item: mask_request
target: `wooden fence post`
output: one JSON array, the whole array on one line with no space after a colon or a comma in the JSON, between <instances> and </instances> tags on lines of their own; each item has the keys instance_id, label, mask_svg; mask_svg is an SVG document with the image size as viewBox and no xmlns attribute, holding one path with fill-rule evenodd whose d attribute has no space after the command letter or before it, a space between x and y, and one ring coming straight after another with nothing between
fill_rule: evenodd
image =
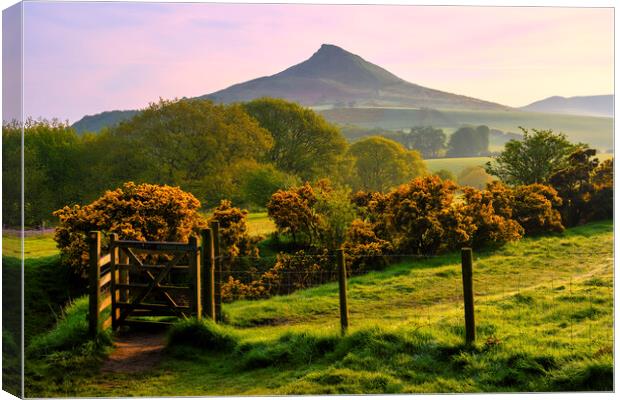
<instances>
[{"instance_id":1,"label":"wooden fence post","mask_svg":"<svg viewBox=\"0 0 620 400\"><path fill-rule=\"evenodd\" d=\"M343 249L339 249L337 253L337 262L339 270L339 284L340 306L341 332L344 336L348 328L349 322L349 315L347 299L347 275L345 254Z\"/></svg>"},{"instance_id":2,"label":"wooden fence post","mask_svg":"<svg viewBox=\"0 0 620 400\"><path fill-rule=\"evenodd\" d=\"M475 330L474 307L473 276L473 265L472 248L462 248L461 254L462 262L462 271L463 287L464 303L465 325L465 340L467 345L473 344L475 341Z\"/></svg>"},{"instance_id":3,"label":"wooden fence post","mask_svg":"<svg viewBox=\"0 0 620 400\"><path fill-rule=\"evenodd\" d=\"M220 245L219 222L214 220L211 224L211 229L213 237L213 244L215 264L214 282L215 300L215 306L216 322L222 322L222 297L221 290L222 270L222 266Z\"/></svg>"},{"instance_id":4,"label":"wooden fence post","mask_svg":"<svg viewBox=\"0 0 620 400\"><path fill-rule=\"evenodd\" d=\"M215 291L214 282L215 281L214 277L215 269L214 250L212 230L208 228L201 231L201 263L203 279L203 308L207 317L210 319L215 321L216 317L215 308L215 300L214 295Z\"/></svg>"},{"instance_id":5,"label":"wooden fence post","mask_svg":"<svg viewBox=\"0 0 620 400\"><path fill-rule=\"evenodd\" d=\"M189 238L189 244L194 250L190 252L189 263L190 271L193 283L192 286L192 304L193 310L198 320L202 319L202 307L201 282L201 278L198 255L198 250L197 239L194 235Z\"/></svg>"},{"instance_id":6,"label":"wooden fence post","mask_svg":"<svg viewBox=\"0 0 620 400\"><path fill-rule=\"evenodd\" d=\"M100 276L100 266L99 262L101 250L101 235L99 231L91 231L89 234L89 267L88 271L89 275L90 292L89 297L89 333L91 337L96 337L99 329L100 299L100 286L99 282Z\"/></svg>"},{"instance_id":7,"label":"wooden fence post","mask_svg":"<svg viewBox=\"0 0 620 400\"><path fill-rule=\"evenodd\" d=\"M119 282L117 282L121 284L128 285L129 281L130 270L129 268L119 268ZM129 258L125 252L119 250L117 263L127 265L129 264ZM129 288L119 290L119 300L126 303L130 301L129 296Z\"/></svg>"},{"instance_id":8,"label":"wooden fence post","mask_svg":"<svg viewBox=\"0 0 620 400\"><path fill-rule=\"evenodd\" d=\"M120 299L119 291L116 285L119 283L119 277L118 270L116 265L119 260L119 249L116 244L118 240L118 235L114 233L110 235L110 268L111 278L110 285L111 307L111 319L112 329L115 330L118 328L118 322L120 315L120 309L117 305Z\"/></svg>"}]
</instances>

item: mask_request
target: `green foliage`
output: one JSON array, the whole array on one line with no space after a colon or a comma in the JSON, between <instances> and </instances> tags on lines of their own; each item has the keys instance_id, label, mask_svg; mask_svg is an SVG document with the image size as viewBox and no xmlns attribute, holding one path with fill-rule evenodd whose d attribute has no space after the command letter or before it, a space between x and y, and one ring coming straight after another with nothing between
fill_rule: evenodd
<instances>
[{"instance_id":1,"label":"green foliage","mask_svg":"<svg viewBox=\"0 0 620 400\"><path fill-rule=\"evenodd\" d=\"M322 117L310 109L303 107L298 104L280 99L262 98L244 104L243 108L249 115L257 120L261 127L267 130L271 135L274 145L266 155L266 160L274 165L280 170L299 177L303 180L314 180L330 176L334 171L346 148L346 141L337 128L330 124Z\"/></svg>"},{"instance_id":2,"label":"green foliage","mask_svg":"<svg viewBox=\"0 0 620 400\"><path fill-rule=\"evenodd\" d=\"M207 319L197 320L196 318L192 318L176 322L168 332L167 343L168 347L188 346L217 352L230 351L238 344L239 339L232 331Z\"/></svg>"},{"instance_id":3,"label":"green foliage","mask_svg":"<svg viewBox=\"0 0 620 400\"><path fill-rule=\"evenodd\" d=\"M560 210L564 224L572 226L595 219L609 218L613 217L613 160L608 160L600 165L597 158L593 158L596 153L594 149L578 149L568 157L568 165L564 168L558 170L550 177L549 182L556 189L563 200Z\"/></svg>"},{"instance_id":4,"label":"green foliage","mask_svg":"<svg viewBox=\"0 0 620 400\"><path fill-rule=\"evenodd\" d=\"M299 184L299 178L276 169L272 164L259 164L241 173L240 181L240 192L244 202L252 207L264 209L269 201L272 194L281 189L285 190Z\"/></svg>"},{"instance_id":5,"label":"green foliage","mask_svg":"<svg viewBox=\"0 0 620 400\"><path fill-rule=\"evenodd\" d=\"M80 153L82 149L82 142L73 129L58 120L28 120L23 124L24 154L24 220L26 227L37 227L53 220L51 211L69 203L79 202L83 199L81 186L86 176L81 166ZM3 186L3 223L12 226L19 226L21 217L21 150L22 126L16 122L3 124L2 128Z\"/></svg>"},{"instance_id":6,"label":"green foliage","mask_svg":"<svg viewBox=\"0 0 620 400\"><path fill-rule=\"evenodd\" d=\"M354 160L354 165L352 182L355 189L378 191L382 192L413 178L426 173L426 167L420 155L417 151L406 150L402 145L389 139L375 136L357 142L350 146L348 153Z\"/></svg>"},{"instance_id":7,"label":"green foliage","mask_svg":"<svg viewBox=\"0 0 620 400\"><path fill-rule=\"evenodd\" d=\"M578 147L568 141L563 133L556 134L551 130L540 130L532 129L532 133L524 128L520 128L523 132L523 141L512 140L506 143L505 150L492 162L487 162L485 169L490 174L498 177L504 182L511 184L523 184L546 183L554 172L566 167L568 162L568 156Z\"/></svg>"},{"instance_id":8,"label":"green foliage","mask_svg":"<svg viewBox=\"0 0 620 400\"><path fill-rule=\"evenodd\" d=\"M473 166L463 169L459 175L457 180L459 185L472 187L478 189L484 189L488 183L493 182L493 177L487 174L485 170L482 166Z\"/></svg>"},{"instance_id":9,"label":"green foliage","mask_svg":"<svg viewBox=\"0 0 620 400\"><path fill-rule=\"evenodd\" d=\"M111 129L111 136L123 144L123 151L116 154L113 163L125 163L124 157L128 153L142 164L139 169L130 169L137 175L135 179L172 185L179 185L195 194L198 198L211 200L218 197L211 192L210 181L223 178L232 179L226 172L238 162L261 159L274 144L271 135L246 113L240 105L217 105L208 100L185 99L174 101L160 100L130 119Z\"/></svg>"},{"instance_id":10,"label":"green foliage","mask_svg":"<svg viewBox=\"0 0 620 400\"><path fill-rule=\"evenodd\" d=\"M148 241L187 241L192 231L197 230L204 222L198 213L201 204L194 196L175 187L146 184L136 185L131 181L113 191L108 191L101 197L92 203L84 206L76 205L72 207L67 206L53 213L61 220L55 232L55 239L60 250L63 261L72 267L76 273L85 276L88 262L88 247L87 236L90 231L100 230L104 236L114 233L118 234L120 239Z\"/></svg>"},{"instance_id":11,"label":"green foliage","mask_svg":"<svg viewBox=\"0 0 620 400\"><path fill-rule=\"evenodd\" d=\"M450 157L469 157L483 155L488 152L489 138L489 127L482 125L477 127L468 126L462 127L455 131L450 137L448 144L448 150L447 155Z\"/></svg>"},{"instance_id":12,"label":"green foliage","mask_svg":"<svg viewBox=\"0 0 620 400\"><path fill-rule=\"evenodd\" d=\"M446 135L442 129L433 128L432 126L424 126L422 127L412 127L409 133L403 132L381 135L385 137L401 143L406 148L410 150L415 150L421 153L424 158L436 158L442 156L445 150Z\"/></svg>"}]
</instances>

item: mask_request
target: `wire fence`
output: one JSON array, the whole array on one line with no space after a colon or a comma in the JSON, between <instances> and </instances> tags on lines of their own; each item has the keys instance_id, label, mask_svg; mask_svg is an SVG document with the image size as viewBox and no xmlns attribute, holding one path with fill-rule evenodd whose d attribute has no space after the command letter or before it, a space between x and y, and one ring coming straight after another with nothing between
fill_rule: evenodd
<instances>
[{"instance_id":1,"label":"wire fence","mask_svg":"<svg viewBox=\"0 0 620 400\"><path fill-rule=\"evenodd\" d=\"M524 265L518 257L485 255L474 260L473 291L477 343L487 347L503 342L521 346L587 347L594 353L613 347L613 252L575 251L567 250L560 256L545 249L527 255ZM337 326L342 323L339 272L337 251L314 254L275 255L270 257L217 257L222 272L216 271L216 306L223 321L239 327L320 323L326 326ZM373 324L387 326L403 324L420 329L439 330L459 336L465 336L463 278L459 260L444 256L439 263L436 255L391 254L378 257L374 255L349 257L346 261L347 278L346 283L347 321L351 327ZM391 268L373 270L378 260ZM271 298L268 306L255 302Z\"/></svg>"}]
</instances>

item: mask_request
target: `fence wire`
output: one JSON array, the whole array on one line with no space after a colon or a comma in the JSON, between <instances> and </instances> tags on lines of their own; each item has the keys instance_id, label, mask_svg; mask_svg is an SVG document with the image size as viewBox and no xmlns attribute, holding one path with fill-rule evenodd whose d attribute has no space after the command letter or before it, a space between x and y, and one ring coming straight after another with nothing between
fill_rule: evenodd
<instances>
[{"instance_id":1,"label":"fence wire","mask_svg":"<svg viewBox=\"0 0 620 400\"><path fill-rule=\"evenodd\" d=\"M544 249L530 256L528 266L510 260L503 268L494 268L492 257L475 258L473 280L477 344L491 347L501 343L529 346L587 347L592 354L613 348L613 312L608 309L613 307L613 252L566 251L560 260ZM222 271L217 280L222 296L216 298L216 308L222 309L222 321L241 327L282 325L320 320L327 326L338 326L340 322L339 307L338 258L335 252L326 253L261 257L220 257ZM347 292L350 327L372 324L393 326L404 325L419 329L439 329L458 336L464 335L463 283L459 264L426 269L423 261L435 259L437 255L391 254L382 258L398 265L372 276L364 275L373 271L364 261L376 261L377 256L361 256L347 260ZM252 302L270 298L270 308L254 307ZM590 263L589 257L596 256L596 266ZM411 265L403 266L407 260Z\"/></svg>"}]
</instances>

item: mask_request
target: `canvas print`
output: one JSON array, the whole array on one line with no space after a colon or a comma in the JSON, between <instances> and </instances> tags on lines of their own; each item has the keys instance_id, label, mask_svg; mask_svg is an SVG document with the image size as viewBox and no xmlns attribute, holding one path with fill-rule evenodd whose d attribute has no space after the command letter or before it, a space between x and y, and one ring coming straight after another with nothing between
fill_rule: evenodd
<instances>
[{"instance_id":1,"label":"canvas print","mask_svg":"<svg viewBox=\"0 0 620 400\"><path fill-rule=\"evenodd\" d=\"M614 392L613 259L614 69L614 8L375 5L23 1L3 10L2 241L2 388L17 397L110 397L547 392Z\"/></svg>"}]
</instances>

